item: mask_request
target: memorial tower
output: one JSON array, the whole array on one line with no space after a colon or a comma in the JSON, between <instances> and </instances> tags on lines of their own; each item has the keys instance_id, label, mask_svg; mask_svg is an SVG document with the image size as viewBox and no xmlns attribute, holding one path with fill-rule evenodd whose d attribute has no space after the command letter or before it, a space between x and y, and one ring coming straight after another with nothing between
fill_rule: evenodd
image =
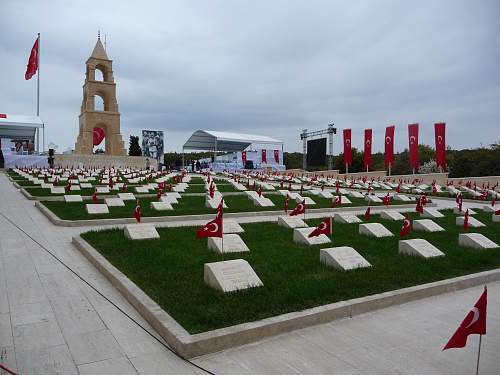
<instances>
[{"instance_id":1,"label":"memorial tower","mask_svg":"<svg viewBox=\"0 0 500 375\"><path fill-rule=\"evenodd\" d=\"M120 130L120 115L116 98L116 84L113 77L112 62L108 57L99 37L91 55L86 62L86 76L83 88L83 99L81 107L81 112L79 116L79 134L75 146L75 154L80 154L84 155L93 153L93 132L95 127L100 128L104 130L106 143L105 154L110 155L123 156L128 155L126 151ZM101 97L103 105L102 108L96 108L95 102L96 96ZM96 80L96 69L102 73L102 80Z\"/></svg>"}]
</instances>

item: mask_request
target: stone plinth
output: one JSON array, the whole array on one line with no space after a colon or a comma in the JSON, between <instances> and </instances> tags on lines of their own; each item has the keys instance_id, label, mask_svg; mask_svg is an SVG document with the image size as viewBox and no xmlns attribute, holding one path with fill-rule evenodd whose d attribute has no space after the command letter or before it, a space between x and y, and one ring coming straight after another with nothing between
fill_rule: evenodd
<instances>
[{"instance_id":1,"label":"stone plinth","mask_svg":"<svg viewBox=\"0 0 500 375\"><path fill-rule=\"evenodd\" d=\"M227 261L208 263L204 264L204 282L215 289L226 293L250 288L263 286L262 282L247 261L242 259L236 259Z\"/></svg>"},{"instance_id":2,"label":"stone plinth","mask_svg":"<svg viewBox=\"0 0 500 375\"><path fill-rule=\"evenodd\" d=\"M278 219L278 225L287 228L292 229L297 228L308 227L308 226L300 217L296 216L279 216Z\"/></svg>"},{"instance_id":3,"label":"stone plinth","mask_svg":"<svg viewBox=\"0 0 500 375\"><path fill-rule=\"evenodd\" d=\"M324 234L319 234L321 235L313 237L309 237L308 238L309 234L316 228L309 227L305 228L295 228L293 231L293 242L297 243L309 245L316 245L323 244L331 242L330 238Z\"/></svg>"},{"instance_id":4,"label":"stone plinth","mask_svg":"<svg viewBox=\"0 0 500 375\"><path fill-rule=\"evenodd\" d=\"M223 239L218 237L208 237L208 248L219 254L228 253L244 252L248 252L250 250L238 234L223 234Z\"/></svg>"},{"instance_id":5,"label":"stone plinth","mask_svg":"<svg viewBox=\"0 0 500 375\"><path fill-rule=\"evenodd\" d=\"M124 234L126 238L133 240L155 239L160 237L154 225L150 224L127 224L124 229Z\"/></svg>"},{"instance_id":6,"label":"stone plinth","mask_svg":"<svg viewBox=\"0 0 500 375\"><path fill-rule=\"evenodd\" d=\"M477 249L486 249L497 248L500 246L489 239L480 233L460 233L458 240L459 246L472 248Z\"/></svg>"},{"instance_id":7,"label":"stone plinth","mask_svg":"<svg viewBox=\"0 0 500 375\"><path fill-rule=\"evenodd\" d=\"M393 236L393 234L386 228L381 224L379 223L366 223L364 224L360 224L359 227L359 234L361 234L369 236L378 238L385 237Z\"/></svg>"},{"instance_id":8,"label":"stone plinth","mask_svg":"<svg viewBox=\"0 0 500 375\"><path fill-rule=\"evenodd\" d=\"M399 253L412 256L416 256L425 258L440 257L446 255L426 240L422 239L410 239L408 240L400 240L398 247Z\"/></svg>"},{"instance_id":9,"label":"stone plinth","mask_svg":"<svg viewBox=\"0 0 500 375\"><path fill-rule=\"evenodd\" d=\"M445 230L441 226L429 219L422 219L418 220L414 220L413 223L413 228L415 231L436 232L443 231Z\"/></svg>"},{"instance_id":10,"label":"stone plinth","mask_svg":"<svg viewBox=\"0 0 500 375\"><path fill-rule=\"evenodd\" d=\"M343 247L328 248L320 250L320 262L327 265L340 270L350 270L354 269L367 267L371 267L371 264L354 249L350 247L343 246Z\"/></svg>"}]
</instances>

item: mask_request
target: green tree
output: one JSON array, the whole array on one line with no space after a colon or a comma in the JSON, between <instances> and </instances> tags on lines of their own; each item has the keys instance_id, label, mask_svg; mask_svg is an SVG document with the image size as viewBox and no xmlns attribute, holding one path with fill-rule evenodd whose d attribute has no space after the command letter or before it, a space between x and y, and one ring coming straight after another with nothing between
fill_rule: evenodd
<instances>
[{"instance_id":1,"label":"green tree","mask_svg":"<svg viewBox=\"0 0 500 375\"><path fill-rule=\"evenodd\" d=\"M140 146L139 145L139 138L140 137L131 135L130 137L129 144L129 148L128 155L131 156L142 156L142 151Z\"/></svg>"}]
</instances>

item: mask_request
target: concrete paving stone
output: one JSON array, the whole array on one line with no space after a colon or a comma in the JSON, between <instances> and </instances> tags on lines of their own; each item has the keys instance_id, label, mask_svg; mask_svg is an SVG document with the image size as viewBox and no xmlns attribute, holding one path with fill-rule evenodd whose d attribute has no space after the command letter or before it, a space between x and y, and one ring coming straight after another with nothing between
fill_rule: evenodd
<instances>
[{"instance_id":1,"label":"concrete paving stone","mask_svg":"<svg viewBox=\"0 0 500 375\"><path fill-rule=\"evenodd\" d=\"M12 308L11 320L13 326L17 326L21 325L38 323L51 322L56 322L55 316L53 312L52 307L48 300L46 301L27 304L17 305L13 305Z\"/></svg>"},{"instance_id":2,"label":"concrete paving stone","mask_svg":"<svg viewBox=\"0 0 500 375\"><path fill-rule=\"evenodd\" d=\"M29 374L36 375L78 375L77 369L66 345L61 345L44 348L40 348L30 350L16 351L16 357L18 365L18 370L20 375L25 375Z\"/></svg>"},{"instance_id":3,"label":"concrete paving stone","mask_svg":"<svg viewBox=\"0 0 500 375\"><path fill-rule=\"evenodd\" d=\"M66 340L75 363L78 365L109 359L122 357L124 355L121 349L109 330L101 330L74 335L66 336Z\"/></svg>"},{"instance_id":4,"label":"concrete paving stone","mask_svg":"<svg viewBox=\"0 0 500 375\"><path fill-rule=\"evenodd\" d=\"M10 314L8 313L3 313L5 314L0 314L0 347L5 347L14 345L13 344L13 334L11 325L11 321Z\"/></svg>"},{"instance_id":5,"label":"concrete paving stone","mask_svg":"<svg viewBox=\"0 0 500 375\"><path fill-rule=\"evenodd\" d=\"M109 375L137 375L138 373L127 358L123 357L119 358L105 360L82 365L78 366L78 370L80 375L100 375L104 374Z\"/></svg>"},{"instance_id":6,"label":"concrete paving stone","mask_svg":"<svg viewBox=\"0 0 500 375\"><path fill-rule=\"evenodd\" d=\"M130 358L130 360L140 375L151 375L174 374L183 374L188 375L207 374L205 373L201 373L196 371L194 366L193 366L174 355L166 351ZM213 370L218 374L220 374L218 368Z\"/></svg>"},{"instance_id":7,"label":"concrete paving stone","mask_svg":"<svg viewBox=\"0 0 500 375\"><path fill-rule=\"evenodd\" d=\"M55 321L27 324L15 326L13 328L14 345L15 345L17 351L45 348L64 344L65 342L59 327Z\"/></svg>"}]
</instances>

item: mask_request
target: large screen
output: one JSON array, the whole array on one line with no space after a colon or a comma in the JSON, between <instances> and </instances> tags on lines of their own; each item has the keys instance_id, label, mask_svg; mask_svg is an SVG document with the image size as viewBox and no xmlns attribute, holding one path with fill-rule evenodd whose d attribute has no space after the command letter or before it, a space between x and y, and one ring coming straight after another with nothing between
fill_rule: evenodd
<instances>
[{"instance_id":1,"label":"large screen","mask_svg":"<svg viewBox=\"0 0 500 375\"><path fill-rule=\"evenodd\" d=\"M307 166L326 166L326 138L321 138L307 141Z\"/></svg>"},{"instance_id":2,"label":"large screen","mask_svg":"<svg viewBox=\"0 0 500 375\"><path fill-rule=\"evenodd\" d=\"M146 130L142 130L142 155L151 158L156 159L158 163L163 163L164 145L163 131Z\"/></svg>"}]
</instances>

